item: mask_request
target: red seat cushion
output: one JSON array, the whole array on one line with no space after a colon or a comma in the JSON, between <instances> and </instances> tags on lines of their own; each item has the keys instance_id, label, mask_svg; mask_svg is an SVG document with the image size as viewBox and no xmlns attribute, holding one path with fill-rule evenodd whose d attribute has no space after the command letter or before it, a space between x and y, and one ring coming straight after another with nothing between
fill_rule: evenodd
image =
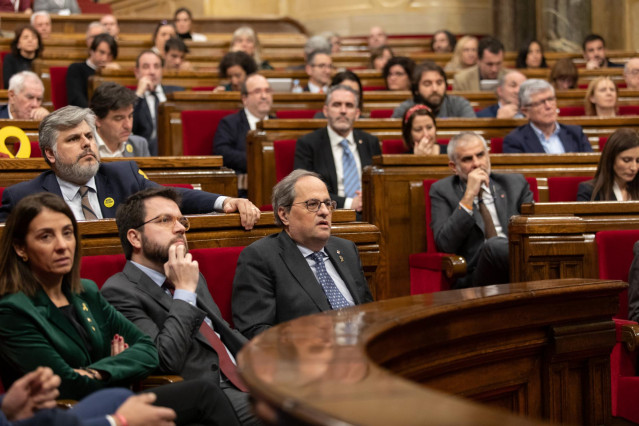
<instances>
[{"instance_id":1,"label":"red seat cushion","mask_svg":"<svg viewBox=\"0 0 639 426\"><path fill-rule=\"evenodd\" d=\"M639 106L637 105L623 105L619 106L619 115L639 115Z\"/></svg>"},{"instance_id":2,"label":"red seat cushion","mask_svg":"<svg viewBox=\"0 0 639 426\"><path fill-rule=\"evenodd\" d=\"M579 183L591 179L591 177L583 176L579 176L575 177L571 176L567 177L548 177L549 202L569 202L576 201Z\"/></svg>"},{"instance_id":3,"label":"red seat cushion","mask_svg":"<svg viewBox=\"0 0 639 426\"><path fill-rule=\"evenodd\" d=\"M402 139L389 139L382 141L382 154L403 154L407 152L407 149Z\"/></svg>"},{"instance_id":4,"label":"red seat cushion","mask_svg":"<svg viewBox=\"0 0 639 426\"><path fill-rule=\"evenodd\" d=\"M490 139L490 153L495 154L499 153L503 153L503 138L497 137L495 137Z\"/></svg>"},{"instance_id":5,"label":"red seat cushion","mask_svg":"<svg viewBox=\"0 0 639 426\"><path fill-rule=\"evenodd\" d=\"M534 177L526 177L526 181L528 182L530 189L533 194L533 199L535 202L539 202L539 195L537 179Z\"/></svg>"},{"instance_id":6,"label":"red seat cushion","mask_svg":"<svg viewBox=\"0 0 639 426\"><path fill-rule=\"evenodd\" d=\"M560 107L559 110L559 116L563 117L574 116L585 116L585 107L581 106L566 106L564 107Z\"/></svg>"},{"instance_id":7,"label":"red seat cushion","mask_svg":"<svg viewBox=\"0 0 639 426\"><path fill-rule=\"evenodd\" d=\"M280 119L310 119L314 118L315 114L321 110L309 109L299 109L297 110L280 110L276 111L276 117Z\"/></svg>"},{"instance_id":8,"label":"red seat cushion","mask_svg":"<svg viewBox=\"0 0 639 426\"><path fill-rule=\"evenodd\" d=\"M599 137L599 151L602 152L606 143L607 143L608 137L606 136L601 136L603 137Z\"/></svg>"},{"instance_id":9,"label":"red seat cushion","mask_svg":"<svg viewBox=\"0 0 639 426\"><path fill-rule=\"evenodd\" d=\"M126 262L126 260L123 254L118 254L116 255L105 255L83 256L81 260L81 277L89 279L93 281L101 288L108 278L123 270Z\"/></svg>"},{"instance_id":10,"label":"red seat cushion","mask_svg":"<svg viewBox=\"0 0 639 426\"><path fill-rule=\"evenodd\" d=\"M168 187L172 187L190 189L194 189L193 185L192 184L176 183L164 183L161 185Z\"/></svg>"},{"instance_id":11,"label":"red seat cushion","mask_svg":"<svg viewBox=\"0 0 639 426\"><path fill-rule=\"evenodd\" d=\"M393 111L393 109L374 109L376 110L371 110L370 114L370 118L379 119L387 118L391 118Z\"/></svg>"},{"instance_id":12,"label":"red seat cushion","mask_svg":"<svg viewBox=\"0 0 639 426\"><path fill-rule=\"evenodd\" d=\"M50 67L51 91L51 97L54 108L56 110L68 105L66 82L66 78L68 67Z\"/></svg>"},{"instance_id":13,"label":"red seat cushion","mask_svg":"<svg viewBox=\"0 0 639 426\"><path fill-rule=\"evenodd\" d=\"M369 91L383 91L387 90L386 86L363 86L362 89L364 92Z\"/></svg>"},{"instance_id":14,"label":"red seat cushion","mask_svg":"<svg viewBox=\"0 0 639 426\"><path fill-rule=\"evenodd\" d=\"M224 117L238 111L234 110L192 110L190 111L181 111L183 147L183 156L211 155L213 151L213 139L219 123Z\"/></svg>"},{"instance_id":15,"label":"red seat cushion","mask_svg":"<svg viewBox=\"0 0 639 426\"><path fill-rule=\"evenodd\" d=\"M274 157L275 159L276 179L278 183L280 181L294 170L294 161L296 140L275 140L273 143Z\"/></svg>"}]
</instances>

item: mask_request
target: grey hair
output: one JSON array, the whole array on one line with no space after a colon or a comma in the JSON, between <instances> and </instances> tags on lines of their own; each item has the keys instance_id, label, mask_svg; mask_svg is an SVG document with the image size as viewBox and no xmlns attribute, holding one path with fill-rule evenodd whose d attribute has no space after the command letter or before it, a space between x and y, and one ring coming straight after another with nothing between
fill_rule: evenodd
<instances>
[{"instance_id":1,"label":"grey hair","mask_svg":"<svg viewBox=\"0 0 639 426\"><path fill-rule=\"evenodd\" d=\"M232 36L231 45L233 45L238 38L244 36L248 36L252 38L255 46L255 50L252 56L256 63L259 68L262 61L261 54L261 45L258 37L255 31L252 27L248 26L239 26L234 32Z\"/></svg>"},{"instance_id":2,"label":"grey hair","mask_svg":"<svg viewBox=\"0 0 639 426\"><path fill-rule=\"evenodd\" d=\"M624 65L624 74L627 74L629 71L629 64L635 59L639 59L635 57L628 60Z\"/></svg>"},{"instance_id":3,"label":"grey hair","mask_svg":"<svg viewBox=\"0 0 639 426\"><path fill-rule=\"evenodd\" d=\"M296 196L295 187L297 181L304 177L311 176L321 180L321 176L314 172L302 169L296 169L284 178L273 187L272 198L272 203L274 214L274 220L276 225L283 227L284 225L281 220L278 213L280 207L282 207L288 212L289 212Z\"/></svg>"},{"instance_id":4,"label":"grey hair","mask_svg":"<svg viewBox=\"0 0 639 426\"><path fill-rule=\"evenodd\" d=\"M46 162L51 166L51 164L45 153L45 149L49 149L55 153L57 152L57 139L60 131L68 130L76 127L84 121L88 124L95 138L96 129L95 124L95 115L90 109L73 106L67 106L53 112L45 117L41 122L39 126L39 146Z\"/></svg>"},{"instance_id":5,"label":"grey hair","mask_svg":"<svg viewBox=\"0 0 639 426\"><path fill-rule=\"evenodd\" d=\"M329 40L325 37L321 35L317 35L308 39L305 45L304 50L304 54L306 58L313 52L319 50L328 51L330 55L331 45Z\"/></svg>"},{"instance_id":6,"label":"grey hair","mask_svg":"<svg viewBox=\"0 0 639 426\"><path fill-rule=\"evenodd\" d=\"M33 25L34 25L35 19L40 16L46 16L49 20L51 23L51 18L49 13L46 11L37 11L32 14L30 18L30 24Z\"/></svg>"},{"instance_id":7,"label":"grey hair","mask_svg":"<svg viewBox=\"0 0 639 426\"><path fill-rule=\"evenodd\" d=\"M474 138L481 140L486 150L488 151L488 147L487 142L480 134L470 131L462 132L453 137L449 142L447 148L447 154L450 161L456 163L455 152L457 145L469 142Z\"/></svg>"},{"instance_id":8,"label":"grey hair","mask_svg":"<svg viewBox=\"0 0 639 426\"><path fill-rule=\"evenodd\" d=\"M325 106L329 106L332 96L335 91L342 90L347 91L351 93L355 96L355 107L359 109L359 100L360 94L352 88L348 86L340 84L336 84L338 85L331 86L327 91L325 102Z\"/></svg>"},{"instance_id":9,"label":"grey hair","mask_svg":"<svg viewBox=\"0 0 639 426\"><path fill-rule=\"evenodd\" d=\"M44 90L44 86L41 80L38 75L31 71L22 71L15 74L9 79L9 85L8 90L12 91L17 94L23 92L25 83L28 80L36 81L38 83L42 90Z\"/></svg>"},{"instance_id":10,"label":"grey hair","mask_svg":"<svg viewBox=\"0 0 639 426\"><path fill-rule=\"evenodd\" d=\"M496 93L497 88L502 88L505 86L507 77L513 73L518 73L523 75L522 73L516 70L509 70L505 72L498 78L498 83L496 88L495 91Z\"/></svg>"},{"instance_id":11,"label":"grey hair","mask_svg":"<svg viewBox=\"0 0 639 426\"><path fill-rule=\"evenodd\" d=\"M87 37L92 29L97 27L101 27L105 33L106 31L106 29L102 23L98 21L93 21L89 23L87 27L86 33L85 33Z\"/></svg>"},{"instance_id":12,"label":"grey hair","mask_svg":"<svg viewBox=\"0 0 639 426\"><path fill-rule=\"evenodd\" d=\"M519 91L519 100L521 108L527 107L531 103L531 99L532 95L549 90L551 90L554 97L555 93L554 87L547 81L540 79L529 79L521 84Z\"/></svg>"}]
</instances>

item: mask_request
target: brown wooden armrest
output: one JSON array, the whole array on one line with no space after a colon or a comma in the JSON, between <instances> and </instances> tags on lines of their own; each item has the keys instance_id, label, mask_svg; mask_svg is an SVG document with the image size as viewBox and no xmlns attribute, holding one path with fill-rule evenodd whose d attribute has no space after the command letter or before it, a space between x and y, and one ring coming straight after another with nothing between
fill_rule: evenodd
<instances>
[{"instance_id":1,"label":"brown wooden armrest","mask_svg":"<svg viewBox=\"0 0 639 426\"><path fill-rule=\"evenodd\" d=\"M183 377L176 375L151 375L144 379L134 386L134 391L141 391L168 384L175 383L183 381Z\"/></svg>"},{"instance_id":2,"label":"brown wooden armrest","mask_svg":"<svg viewBox=\"0 0 639 426\"><path fill-rule=\"evenodd\" d=\"M460 277L466 275L467 271L467 266L466 262L464 258L457 255L451 254L442 256L442 269L445 273L447 278L452 279Z\"/></svg>"},{"instance_id":3,"label":"brown wooden armrest","mask_svg":"<svg viewBox=\"0 0 639 426\"><path fill-rule=\"evenodd\" d=\"M58 399L60 400L56 400L56 402L57 408L64 409L69 409L73 407L77 402L76 400L68 399Z\"/></svg>"},{"instance_id":4,"label":"brown wooden armrest","mask_svg":"<svg viewBox=\"0 0 639 426\"><path fill-rule=\"evenodd\" d=\"M623 324L622 327L622 340L626 345L627 349L631 352L635 350L639 341L639 324Z\"/></svg>"}]
</instances>

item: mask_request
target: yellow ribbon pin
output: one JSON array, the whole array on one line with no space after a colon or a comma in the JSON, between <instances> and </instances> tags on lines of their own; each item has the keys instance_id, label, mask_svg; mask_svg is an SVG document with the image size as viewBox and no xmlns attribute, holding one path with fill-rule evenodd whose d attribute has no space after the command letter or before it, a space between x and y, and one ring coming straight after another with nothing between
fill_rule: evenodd
<instances>
[{"instance_id":1,"label":"yellow ribbon pin","mask_svg":"<svg viewBox=\"0 0 639 426\"><path fill-rule=\"evenodd\" d=\"M86 303L82 303L82 307L83 311L88 311L88 307L87 307Z\"/></svg>"},{"instance_id":2,"label":"yellow ribbon pin","mask_svg":"<svg viewBox=\"0 0 639 426\"><path fill-rule=\"evenodd\" d=\"M31 147L30 142L25 132L21 129L15 126L7 126L0 129L0 153L6 154L11 158L29 158L31 154ZM8 137L16 137L20 142L20 146L15 156L11 153L7 147L5 142Z\"/></svg>"},{"instance_id":3,"label":"yellow ribbon pin","mask_svg":"<svg viewBox=\"0 0 639 426\"><path fill-rule=\"evenodd\" d=\"M146 174L140 169L139 168L138 173L141 175L146 179L148 180L148 178Z\"/></svg>"}]
</instances>

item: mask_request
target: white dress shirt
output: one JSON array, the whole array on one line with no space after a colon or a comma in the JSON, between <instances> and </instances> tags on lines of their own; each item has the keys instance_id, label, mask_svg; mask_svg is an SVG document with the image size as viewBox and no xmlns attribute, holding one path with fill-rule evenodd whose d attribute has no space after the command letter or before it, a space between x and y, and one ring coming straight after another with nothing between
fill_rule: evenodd
<instances>
[{"instance_id":1,"label":"white dress shirt","mask_svg":"<svg viewBox=\"0 0 639 426\"><path fill-rule=\"evenodd\" d=\"M334 282L337 288L340 292L351 305L356 305L353 298L345 283L330 260L328 255L323 248L321 252L327 272ZM315 262L310 256L315 252L301 245L297 244L298 248L304 257L316 278L317 280L317 274ZM318 285L321 285L318 278Z\"/></svg>"},{"instance_id":2,"label":"white dress shirt","mask_svg":"<svg viewBox=\"0 0 639 426\"><path fill-rule=\"evenodd\" d=\"M118 147L115 151L111 151L99 134L98 130L95 133L99 154L101 158L111 158L122 157L125 149L126 141L121 142Z\"/></svg>"},{"instance_id":3,"label":"white dress shirt","mask_svg":"<svg viewBox=\"0 0 639 426\"><path fill-rule=\"evenodd\" d=\"M77 221L84 221L85 219L82 207L82 198L79 191L80 191L81 186L61 179L60 177L56 176L56 178L61 190L63 198L72 211ZM90 204L93 211L98 219L102 219L103 218L97 194L97 188L95 182L95 177L92 177L85 185L89 187L89 191L88 195Z\"/></svg>"},{"instance_id":4,"label":"white dress shirt","mask_svg":"<svg viewBox=\"0 0 639 426\"><path fill-rule=\"evenodd\" d=\"M345 139L348 141L348 146L354 157L360 181L360 189L361 187L361 180L362 170L360 157L357 149L357 145L354 140L353 132L351 131L345 138L336 133L329 125L327 128L334 161L338 185L337 190L337 194L342 197L345 196L344 190L343 173L343 160L344 150L340 142ZM353 199L351 198L345 198L344 208L348 209L351 207Z\"/></svg>"}]
</instances>

